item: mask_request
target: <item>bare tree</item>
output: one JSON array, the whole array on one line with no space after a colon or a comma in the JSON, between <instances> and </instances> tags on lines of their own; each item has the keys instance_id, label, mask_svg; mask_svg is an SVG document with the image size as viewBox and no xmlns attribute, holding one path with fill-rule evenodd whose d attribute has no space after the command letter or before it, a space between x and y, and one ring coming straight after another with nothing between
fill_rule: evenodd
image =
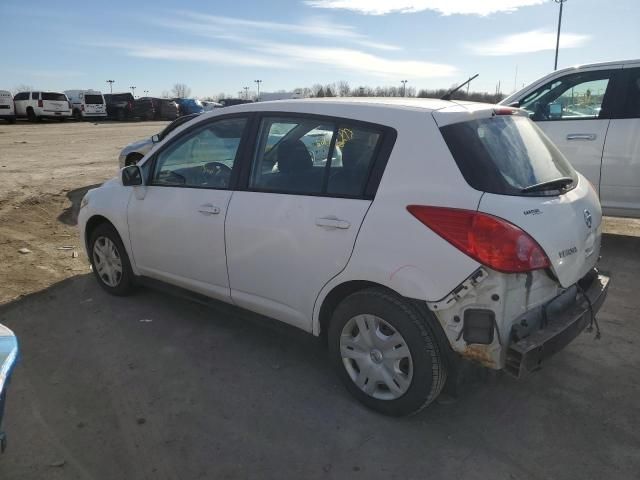
<instances>
[{"instance_id":1,"label":"bare tree","mask_svg":"<svg viewBox=\"0 0 640 480\"><path fill-rule=\"evenodd\" d=\"M182 83L177 83L173 85L172 92L175 98L186 98L190 96L191 94L191 90L186 84Z\"/></svg>"},{"instance_id":2,"label":"bare tree","mask_svg":"<svg viewBox=\"0 0 640 480\"><path fill-rule=\"evenodd\" d=\"M170 92L167 90L163 90L161 94L161 97L164 98L170 98Z\"/></svg>"},{"instance_id":3,"label":"bare tree","mask_svg":"<svg viewBox=\"0 0 640 480\"><path fill-rule=\"evenodd\" d=\"M12 94L14 95L20 92L26 92L33 91L34 89L31 85L21 84L15 86L12 90Z\"/></svg>"},{"instance_id":4,"label":"bare tree","mask_svg":"<svg viewBox=\"0 0 640 480\"><path fill-rule=\"evenodd\" d=\"M342 97L349 96L350 92L350 87L348 82L343 80L337 83L337 93Z\"/></svg>"}]
</instances>

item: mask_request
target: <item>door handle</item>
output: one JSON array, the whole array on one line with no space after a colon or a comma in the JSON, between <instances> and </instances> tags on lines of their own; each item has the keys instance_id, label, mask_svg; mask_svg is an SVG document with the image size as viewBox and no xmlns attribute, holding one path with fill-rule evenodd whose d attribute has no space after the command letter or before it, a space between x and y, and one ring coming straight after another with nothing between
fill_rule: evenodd
<instances>
[{"instance_id":1,"label":"door handle","mask_svg":"<svg viewBox=\"0 0 640 480\"><path fill-rule=\"evenodd\" d=\"M591 141L596 140L597 136L596 134L568 134L566 137L567 140L587 140Z\"/></svg>"},{"instance_id":2,"label":"door handle","mask_svg":"<svg viewBox=\"0 0 640 480\"><path fill-rule=\"evenodd\" d=\"M210 215L219 214L220 212L220 208L212 205L213 204L204 204L199 207L198 208L198 212L199 212L205 215Z\"/></svg>"},{"instance_id":3,"label":"door handle","mask_svg":"<svg viewBox=\"0 0 640 480\"><path fill-rule=\"evenodd\" d=\"M316 226L326 227L336 229L347 229L350 227L350 223L348 221L339 219L335 217L325 217L321 218L317 218L315 222Z\"/></svg>"}]
</instances>

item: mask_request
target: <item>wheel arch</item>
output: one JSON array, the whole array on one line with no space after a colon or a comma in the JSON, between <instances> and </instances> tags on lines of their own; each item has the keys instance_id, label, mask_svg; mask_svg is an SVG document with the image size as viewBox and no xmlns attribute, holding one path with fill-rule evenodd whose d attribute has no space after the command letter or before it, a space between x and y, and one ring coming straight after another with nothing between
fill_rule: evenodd
<instances>
[{"instance_id":1,"label":"wheel arch","mask_svg":"<svg viewBox=\"0 0 640 480\"><path fill-rule=\"evenodd\" d=\"M89 240L94 230L100 225L105 223L111 225L116 231L120 235L116 226L107 218L99 214L95 214L86 221L84 240L87 251L89 251Z\"/></svg>"}]
</instances>

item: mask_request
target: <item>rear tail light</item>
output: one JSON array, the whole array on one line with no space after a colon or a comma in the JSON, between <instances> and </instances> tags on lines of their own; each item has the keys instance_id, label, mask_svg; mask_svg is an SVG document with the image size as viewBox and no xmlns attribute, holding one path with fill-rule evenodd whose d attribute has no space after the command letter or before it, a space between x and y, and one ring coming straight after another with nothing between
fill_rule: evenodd
<instances>
[{"instance_id":1,"label":"rear tail light","mask_svg":"<svg viewBox=\"0 0 640 480\"><path fill-rule=\"evenodd\" d=\"M133 102L129 101L127 105L128 107L128 109L132 110L133 108Z\"/></svg>"},{"instance_id":2,"label":"rear tail light","mask_svg":"<svg viewBox=\"0 0 640 480\"><path fill-rule=\"evenodd\" d=\"M475 211L429 206L410 205L406 209L421 222L461 251L481 263L495 270L506 273L521 273L550 267L550 262L547 256L535 240L520 228L503 219Z\"/></svg>"},{"instance_id":3,"label":"rear tail light","mask_svg":"<svg viewBox=\"0 0 640 480\"><path fill-rule=\"evenodd\" d=\"M38 100L38 102L37 106L40 108L44 107L43 106L43 100Z\"/></svg>"}]
</instances>

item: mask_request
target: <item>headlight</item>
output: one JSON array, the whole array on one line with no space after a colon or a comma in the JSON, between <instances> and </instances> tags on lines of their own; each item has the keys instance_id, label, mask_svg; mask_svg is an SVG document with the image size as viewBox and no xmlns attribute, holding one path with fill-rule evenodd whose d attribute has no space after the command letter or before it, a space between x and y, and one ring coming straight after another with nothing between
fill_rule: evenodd
<instances>
[{"instance_id":1,"label":"headlight","mask_svg":"<svg viewBox=\"0 0 640 480\"><path fill-rule=\"evenodd\" d=\"M88 205L89 201L88 195L86 195L81 199L80 209L82 209Z\"/></svg>"}]
</instances>

